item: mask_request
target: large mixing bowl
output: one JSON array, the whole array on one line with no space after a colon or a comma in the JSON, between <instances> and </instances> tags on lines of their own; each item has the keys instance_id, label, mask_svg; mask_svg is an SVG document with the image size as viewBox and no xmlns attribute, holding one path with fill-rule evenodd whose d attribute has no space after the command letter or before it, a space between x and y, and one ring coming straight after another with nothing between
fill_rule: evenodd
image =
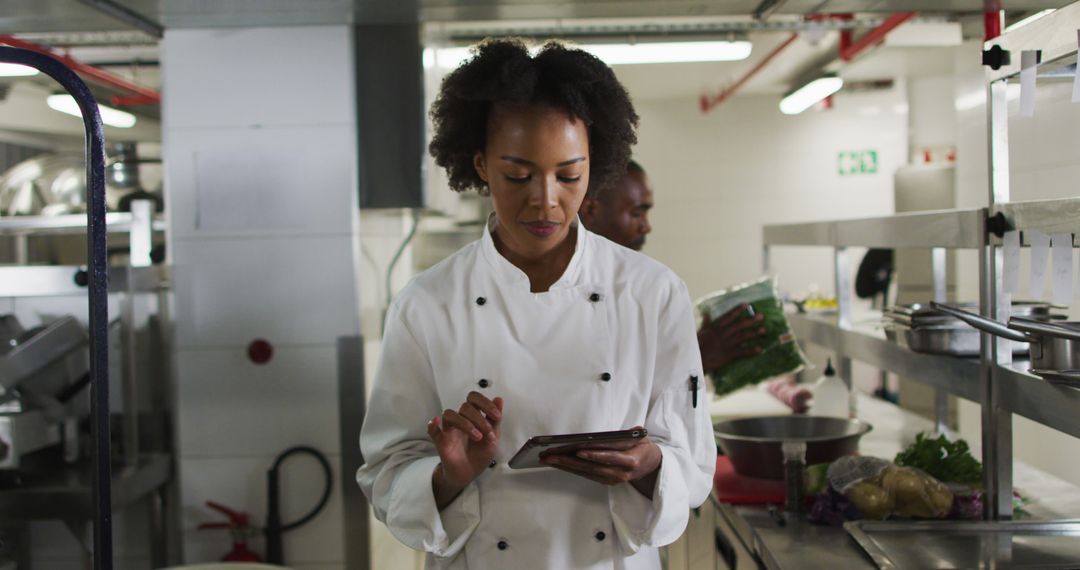
<instances>
[{"instance_id":1,"label":"large mixing bowl","mask_svg":"<svg viewBox=\"0 0 1080 570\"><path fill-rule=\"evenodd\" d=\"M716 441L730 459L736 472L746 476L771 479L784 479L781 445L786 441L806 441L806 465L830 462L842 456L857 452L859 439L873 428L863 421L828 417L789 415L745 418L719 422L714 427Z\"/></svg>"}]
</instances>

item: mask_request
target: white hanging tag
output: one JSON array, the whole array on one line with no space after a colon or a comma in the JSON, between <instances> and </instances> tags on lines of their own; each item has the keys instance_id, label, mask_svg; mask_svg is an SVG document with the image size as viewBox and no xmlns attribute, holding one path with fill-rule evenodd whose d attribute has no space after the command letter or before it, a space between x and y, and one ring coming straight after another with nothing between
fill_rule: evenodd
<instances>
[{"instance_id":1,"label":"white hanging tag","mask_svg":"<svg viewBox=\"0 0 1080 570\"><path fill-rule=\"evenodd\" d=\"M1074 293L1074 297L1080 298L1080 264L1078 264L1078 274L1076 279L1075 280L1076 286L1076 290Z\"/></svg>"},{"instance_id":2,"label":"white hanging tag","mask_svg":"<svg viewBox=\"0 0 1080 570\"><path fill-rule=\"evenodd\" d=\"M1074 74L1074 79L1071 102L1080 102L1080 63L1079 61ZM1080 50L1080 30L1077 30L1078 42L1078 50Z\"/></svg>"},{"instance_id":3,"label":"white hanging tag","mask_svg":"<svg viewBox=\"0 0 1080 570\"><path fill-rule=\"evenodd\" d=\"M1003 292L1009 294L1015 294L1019 292L1020 241L1020 232L1016 230L1006 231L1003 237Z\"/></svg>"},{"instance_id":4,"label":"white hanging tag","mask_svg":"<svg viewBox=\"0 0 1080 570\"><path fill-rule=\"evenodd\" d=\"M1059 305L1070 305L1072 298L1072 280L1073 276L1072 265L1072 254L1073 238L1071 233L1056 233L1051 235L1051 247L1052 267L1051 271L1052 289L1052 303Z\"/></svg>"},{"instance_id":5,"label":"white hanging tag","mask_svg":"<svg viewBox=\"0 0 1080 570\"><path fill-rule=\"evenodd\" d=\"M1028 117L1033 117L1035 110L1035 96L1038 56L1038 50L1024 50L1021 54L1021 78L1020 111L1021 116Z\"/></svg>"},{"instance_id":6,"label":"white hanging tag","mask_svg":"<svg viewBox=\"0 0 1080 570\"><path fill-rule=\"evenodd\" d=\"M1029 290L1032 300L1042 300L1045 296L1045 279L1048 262L1050 246L1050 237L1044 233L1032 230L1023 232L1030 246L1031 260Z\"/></svg>"}]
</instances>

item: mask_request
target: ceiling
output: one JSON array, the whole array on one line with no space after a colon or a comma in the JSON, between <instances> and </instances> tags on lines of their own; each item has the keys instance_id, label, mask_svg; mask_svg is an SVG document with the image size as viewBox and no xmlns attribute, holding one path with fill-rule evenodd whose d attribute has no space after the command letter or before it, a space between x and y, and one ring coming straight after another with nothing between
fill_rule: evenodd
<instances>
[{"instance_id":1,"label":"ceiling","mask_svg":"<svg viewBox=\"0 0 1080 570\"><path fill-rule=\"evenodd\" d=\"M805 14L857 12L859 26L865 30L893 11L918 11L924 20L965 22L970 36L980 34L983 0L782 0L764 23L750 17L762 0L3 0L0 4L0 34L16 34L19 38L64 50L80 61L100 66L138 84L159 90L160 82L157 66L158 38L91 6L103 2L119 5L167 29L293 25L360 24L424 20L429 30L437 28L450 37L469 38L469 34L526 33L531 28L544 37L584 37L590 34L626 37L660 34L716 36L730 31L753 41L753 53L746 61L616 67L616 73L637 99L684 99L695 104L701 94L716 94L748 71L789 36L791 27L807 27ZM806 33L739 90L743 94L781 94L809 69L817 69L835 57L838 32L822 30L816 34ZM877 74L915 75L926 61L903 50L886 48L874 50L841 73L847 78L868 79ZM1018 17L1039 9L1054 8L1070 3L1066 0L1002 0L1008 14ZM147 118L158 119L157 106L129 109ZM95 87L102 100L118 93ZM45 79L34 79L45 89Z\"/></svg>"},{"instance_id":2,"label":"ceiling","mask_svg":"<svg viewBox=\"0 0 1080 570\"><path fill-rule=\"evenodd\" d=\"M105 0L123 6L169 28L184 28L359 23L393 21L442 21L583 18L643 18L693 16L749 16L762 0L298 0ZM96 0L5 0L0 6L0 33L115 30L121 27L115 19L88 5ZM781 0L775 15L854 12L873 13L916 11L923 13L975 13L983 10L983 0ZM1070 2L1059 0L1003 0L1006 11L1027 11L1062 6Z\"/></svg>"}]
</instances>

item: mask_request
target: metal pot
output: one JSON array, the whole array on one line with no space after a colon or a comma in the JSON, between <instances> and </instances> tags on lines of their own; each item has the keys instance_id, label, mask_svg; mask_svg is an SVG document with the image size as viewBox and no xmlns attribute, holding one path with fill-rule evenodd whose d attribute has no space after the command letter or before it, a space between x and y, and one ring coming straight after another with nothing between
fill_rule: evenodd
<instances>
[{"instance_id":1,"label":"metal pot","mask_svg":"<svg viewBox=\"0 0 1080 570\"><path fill-rule=\"evenodd\" d=\"M720 422L713 427L716 440L731 461L735 471L744 476L772 479L784 479L782 444L786 442L806 442L806 465L830 462L842 456L857 452L859 439L873 428L860 420L815 416L788 415L745 418Z\"/></svg>"},{"instance_id":2,"label":"metal pot","mask_svg":"<svg viewBox=\"0 0 1080 570\"><path fill-rule=\"evenodd\" d=\"M1012 317L1007 325L995 320L967 311L931 301L931 306L937 310L955 316L974 327L991 334L1014 341L1030 343L1030 369L1041 371L1057 371L1075 369L1080 369L1080 322L1048 322L1018 317Z\"/></svg>"}]
</instances>

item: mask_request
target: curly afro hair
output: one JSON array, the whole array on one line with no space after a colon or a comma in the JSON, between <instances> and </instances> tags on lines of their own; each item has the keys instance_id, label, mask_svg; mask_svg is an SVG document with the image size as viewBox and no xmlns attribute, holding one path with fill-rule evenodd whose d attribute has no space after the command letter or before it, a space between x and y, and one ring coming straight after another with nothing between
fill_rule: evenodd
<instances>
[{"instance_id":1,"label":"curly afro hair","mask_svg":"<svg viewBox=\"0 0 1080 570\"><path fill-rule=\"evenodd\" d=\"M631 146L637 142L635 129L639 120L628 94L609 67L597 58L581 50L568 48L557 42L547 42L535 56L531 56L525 44L519 39L488 39L478 45L473 56L445 78L431 111L435 134L428 150L439 166L446 169L451 189L461 192L473 189L486 194L487 186L474 169L473 155L485 149L489 114L495 104L540 104L560 109L583 121L588 131L591 166L588 194L593 195L614 184L625 175Z\"/></svg>"}]
</instances>

